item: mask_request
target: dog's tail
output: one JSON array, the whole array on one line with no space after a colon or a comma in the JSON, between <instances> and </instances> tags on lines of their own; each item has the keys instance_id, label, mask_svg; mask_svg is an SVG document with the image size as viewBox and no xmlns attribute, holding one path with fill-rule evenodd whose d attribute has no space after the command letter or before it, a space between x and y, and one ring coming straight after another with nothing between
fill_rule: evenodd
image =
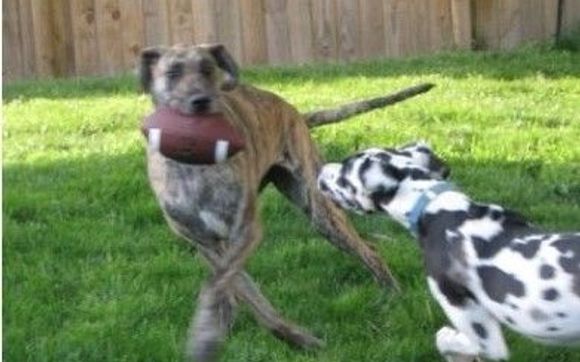
<instances>
[{"instance_id":1,"label":"dog's tail","mask_svg":"<svg viewBox=\"0 0 580 362\"><path fill-rule=\"evenodd\" d=\"M368 112L375 109L385 107L400 102L409 98L426 92L433 88L435 84L425 83L416 86L410 87L389 95L350 103L335 108L316 111L304 114L305 118L309 128L338 122L356 115Z\"/></svg>"}]
</instances>

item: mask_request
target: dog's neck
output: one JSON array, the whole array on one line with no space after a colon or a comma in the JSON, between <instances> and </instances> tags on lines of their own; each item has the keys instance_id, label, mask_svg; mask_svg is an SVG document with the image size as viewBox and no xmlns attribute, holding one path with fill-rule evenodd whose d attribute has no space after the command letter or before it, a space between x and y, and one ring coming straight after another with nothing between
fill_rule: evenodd
<instances>
[{"instance_id":1,"label":"dog's neck","mask_svg":"<svg viewBox=\"0 0 580 362\"><path fill-rule=\"evenodd\" d=\"M397 192L391 201L387 204L382 206L385 211L398 222L411 231L416 237L419 230L419 223L424 213L429 209L435 211L442 208L447 208L447 203L443 198L449 199L451 197L455 199L451 204L461 208L468 204L467 198L463 194L456 192L453 184L445 181L433 180L413 180L409 179L402 181ZM460 206L456 205L459 201Z\"/></svg>"}]
</instances>

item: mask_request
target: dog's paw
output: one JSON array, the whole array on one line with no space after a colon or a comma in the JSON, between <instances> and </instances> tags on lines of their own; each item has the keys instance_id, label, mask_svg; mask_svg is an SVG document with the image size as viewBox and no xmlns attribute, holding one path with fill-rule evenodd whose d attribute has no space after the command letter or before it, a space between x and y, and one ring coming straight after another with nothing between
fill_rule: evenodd
<instances>
[{"instance_id":1,"label":"dog's paw","mask_svg":"<svg viewBox=\"0 0 580 362\"><path fill-rule=\"evenodd\" d=\"M450 327L446 326L438 331L436 335L436 347L442 355L453 354L476 356L480 353L479 347L474 343L464 334Z\"/></svg>"}]
</instances>

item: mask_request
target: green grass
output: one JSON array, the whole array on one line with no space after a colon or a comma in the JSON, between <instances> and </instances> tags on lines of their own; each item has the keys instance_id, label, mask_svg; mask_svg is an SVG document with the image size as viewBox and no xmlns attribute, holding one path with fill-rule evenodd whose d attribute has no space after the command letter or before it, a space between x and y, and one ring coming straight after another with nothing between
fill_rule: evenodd
<instances>
[{"instance_id":1,"label":"green grass","mask_svg":"<svg viewBox=\"0 0 580 362\"><path fill-rule=\"evenodd\" d=\"M169 231L147 185L142 138L138 130L141 117L152 108L146 96L137 94L135 80L128 76L111 79L85 79L17 83L4 87L3 317L4 361L180 361L189 321L195 307L196 294L208 272L202 262ZM503 54L459 53L409 59L356 64L245 70L244 80L278 93L304 111L360 98L383 94L420 82L434 82L438 86L428 94L387 109L313 131L314 138L327 159L338 159L364 147L395 145L417 139L427 139L451 164L455 181L474 198L516 208L547 229L579 229L580 223L580 53L534 47ZM335 249L313 231L305 217L269 188L262 197L262 217L265 231L263 243L247 268L284 315L305 325L327 341L328 347L316 353L305 353L291 349L258 327L244 308L224 349L223 361L439 361L432 336L446 321L427 291L418 248L407 232L383 217L352 217L362 235L373 241L400 280L405 292L395 296L379 289L359 263ZM580 361L580 350L539 346L513 333L507 333L514 361Z\"/></svg>"}]
</instances>

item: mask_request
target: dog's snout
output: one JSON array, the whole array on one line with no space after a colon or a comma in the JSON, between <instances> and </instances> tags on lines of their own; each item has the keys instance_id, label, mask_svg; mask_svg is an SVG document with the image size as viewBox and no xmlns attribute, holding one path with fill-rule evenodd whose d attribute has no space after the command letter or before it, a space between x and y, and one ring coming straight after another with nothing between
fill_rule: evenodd
<instances>
[{"instance_id":1,"label":"dog's snout","mask_svg":"<svg viewBox=\"0 0 580 362\"><path fill-rule=\"evenodd\" d=\"M321 180L328 180L326 181L334 180L339 173L340 168L340 164L336 164L331 163L324 165L319 172L318 179Z\"/></svg>"},{"instance_id":2,"label":"dog's snout","mask_svg":"<svg viewBox=\"0 0 580 362\"><path fill-rule=\"evenodd\" d=\"M205 96L195 96L190 99L190 105L192 110L196 112L204 112L209 110L212 101L211 97Z\"/></svg>"}]
</instances>

